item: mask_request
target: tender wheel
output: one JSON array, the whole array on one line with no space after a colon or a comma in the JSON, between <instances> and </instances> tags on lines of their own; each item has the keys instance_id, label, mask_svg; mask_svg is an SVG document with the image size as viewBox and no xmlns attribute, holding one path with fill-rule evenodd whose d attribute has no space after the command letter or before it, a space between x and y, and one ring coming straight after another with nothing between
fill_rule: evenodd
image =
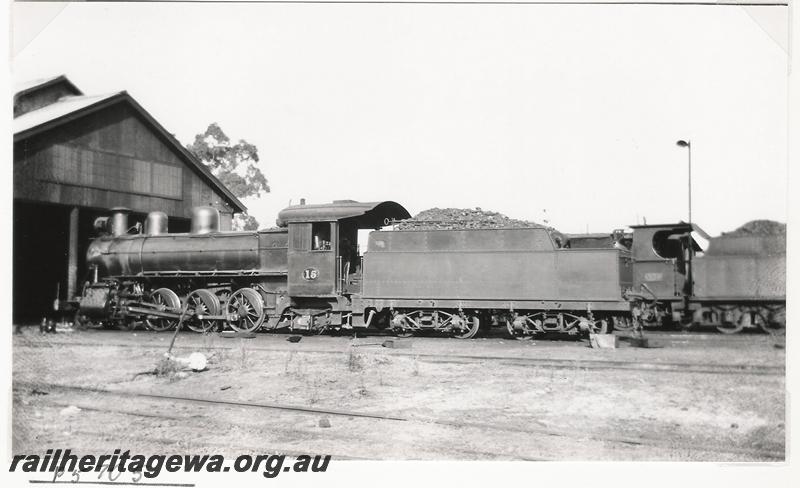
<instances>
[{"instance_id":1,"label":"tender wheel","mask_svg":"<svg viewBox=\"0 0 800 488\"><path fill-rule=\"evenodd\" d=\"M613 330L617 330L622 331L633 330L634 324L632 320L626 317L616 317L615 315L612 319Z\"/></svg>"},{"instance_id":2,"label":"tender wheel","mask_svg":"<svg viewBox=\"0 0 800 488\"><path fill-rule=\"evenodd\" d=\"M413 336L414 334L413 332L402 329L394 329L393 331L395 336L399 338L409 338Z\"/></svg>"},{"instance_id":3,"label":"tender wheel","mask_svg":"<svg viewBox=\"0 0 800 488\"><path fill-rule=\"evenodd\" d=\"M528 341L533 339L534 335L532 334L526 334L520 331L517 331L513 326L512 321L508 320L506 322L507 329L509 333L514 339L522 341Z\"/></svg>"},{"instance_id":4,"label":"tender wheel","mask_svg":"<svg viewBox=\"0 0 800 488\"><path fill-rule=\"evenodd\" d=\"M785 308L782 307L771 310L766 314L762 314L761 318L758 322L759 327L764 331L771 334L782 332L785 332L786 319Z\"/></svg>"},{"instance_id":5,"label":"tender wheel","mask_svg":"<svg viewBox=\"0 0 800 488\"><path fill-rule=\"evenodd\" d=\"M734 334L739 332L745 327L740 323L729 323L727 324L721 324L716 327L719 332L726 334Z\"/></svg>"},{"instance_id":6,"label":"tender wheel","mask_svg":"<svg viewBox=\"0 0 800 488\"><path fill-rule=\"evenodd\" d=\"M228 316L227 324L234 330L240 332L250 332L255 331L260 328L265 318L263 301L259 293L255 290L251 288L241 288L230 295L226 307L226 313Z\"/></svg>"},{"instance_id":7,"label":"tender wheel","mask_svg":"<svg viewBox=\"0 0 800 488\"><path fill-rule=\"evenodd\" d=\"M472 316L467 316L466 319L466 330L462 332L453 334L453 337L461 339L468 339L472 338L476 336L480 328L480 321L478 317Z\"/></svg>"},{"instance_id":8,"label":"tender wheel","mask_svg":"<svg viewBox=\"0 0 800 488\"><path fill-rule=\"evenodd\" d=\"M602 319L594 322L590 324L590 329L593 334L604 334L609 333L609 329L607 320Z\"/></svg>"},{"instance_id":9,"label":"tender wheel","mask_svg":"<svg viewBox=\"0 0 800 488\"><path fill-rule=\"evenodd\" d=\"M177 311L181 309L181 304L178 295L173 291L167 288L159 288L152 293L150 298L152 303L158 306L159 311L170 309ZM148 329L159 332L168 330L177 326L178 320L167 318L154 318L145 320L145 324Z\"/></svg>"},{"instance_id":10,"label":"tender wheel","mask_svg":"<svg viewBox=\"0 0 800 488\"><path fill-rule=\"evenodd\" d=\"M392 327L391 329L395 336L401 338L408 338L414 336L413 330L405 328L404 325L408 325L409 321L407 317L403 315L402 319L398 319L397 315L394 315L391 320Z\"/></svg>"},{"instance_id":11,"label":"tender wheel","mask_svg":"<svg viewBox=\"0 0 800 488\"><path fill-rule=\"evenodd\" d=\"M736 320L731 322L723 323L717 326L717 330L725 334L734 334L740 332L742 329L751 324L751 318L749 313L744 313Z\"/></svg>"},{"instance_id":12,"label":"tender wheel","mask_svg":"<svg viewBox=\"0 0 800 488\"><path fill-rule=\"evenodd\" d=\"M217 321L198 317L198 316L219 315L220 311L220 303L218 297L213 293L205 289L199 289L194 291L187 297L186 302L188 306L187 312L193 315L186 320L186 324L189 329L197 332L206 332L212 329L216 324Z\"/></svg>"}]
</instances>

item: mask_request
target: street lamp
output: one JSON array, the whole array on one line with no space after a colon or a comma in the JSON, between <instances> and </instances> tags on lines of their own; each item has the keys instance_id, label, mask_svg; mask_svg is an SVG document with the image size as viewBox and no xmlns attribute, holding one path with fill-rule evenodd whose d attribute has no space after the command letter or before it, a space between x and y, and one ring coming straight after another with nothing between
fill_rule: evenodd
<instances>
[{"instance_id":1,"label":"street lamp","mask_svg":"<svg viewBox=\"0 0 800 488\"><path fill-rule=\"evenodd\" d=\"M687 140L679 140L675 143L680 147L686 147L688 150L688 213L689 223L693 222L692 221L692 206L691 202L692 200L691 177L691 141Z\"/></svg>"}]
</instances>

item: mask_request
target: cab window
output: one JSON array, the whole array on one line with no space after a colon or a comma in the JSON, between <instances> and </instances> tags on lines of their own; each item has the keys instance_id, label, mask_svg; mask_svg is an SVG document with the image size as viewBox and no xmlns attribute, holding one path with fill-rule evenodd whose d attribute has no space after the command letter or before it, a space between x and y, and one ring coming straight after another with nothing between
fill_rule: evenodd
<instances>
[{"instance_id":1,"label":"cab window","mask_svg":"<svg viewBox=\"0 0 800 488\"><path fill-rule=\"evenodd\" d=\"M675 259L683 256L683 245L681 241L681 235L670 229L656 232L653 236L653 250L658 257L666 259Z\"/></svg>"},{"instance_id":2,"label":"cab window","mask_svg":"<svg viewBox=\"0 0 800 488\"><path fill-rule=\"evenodd\" d=\"M332 249L331 244L331 226L329 222L312 223L312 236L311 249L315 251L329 251Z\"/></svg>"}]
</instances>

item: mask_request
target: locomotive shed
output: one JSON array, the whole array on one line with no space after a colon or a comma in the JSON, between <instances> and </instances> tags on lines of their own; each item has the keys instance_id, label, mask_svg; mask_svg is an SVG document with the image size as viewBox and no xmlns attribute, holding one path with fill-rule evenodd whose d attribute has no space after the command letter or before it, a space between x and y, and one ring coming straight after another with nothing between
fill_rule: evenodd
<instances>
[{"instance_id":1,"label":"locomotive shed","mask_svg":"<svg viewBox=\"0 0 800 488\"><path fill-rule=\"evenodd\" d=\"M125 91L99 95L86 95L64 76L24 83L16 87L14 101L14 162L13 231L14 241L13 312L15 323L37 321L51 309L55 298L70 298L79 293L88 272L84 257L92 236L94 219L108 215L109 207L129 208L129 226L142 222L149 211L164 211L169 218L169 232L188 232L192 207L213 205L220 213L220 229L229 231L233 214L244 211L244 205L195 158L150 114Z\"/></svg>"},{"instance_id":2,"label":"locomotive shed","mask_svg":"<svg viewBox=\"0 0 800 488\"><path fill-rule=\"evenodd\" d=\"M383 335L351 337L306 336L297 344L286 341L287 334L257 334L253 340L227 339L214 334L179 333L176 343L178 356L200 351L209 357L208 370L181 378L136 374L153 368L168 346L172 334L100 330L42 335L28 327L14 338L14 452L23 452L43 443L69 443L74 449L91 451L121 442L141 452L164 452L177 446L190 452L328 452L340 459L579 460L781 461L785 451L783 337L761 334L728 335L669 332L646 333L656 348L630 348L625 340L617 350L591 349L585 340L517 341L501 336L464 340L428 337L409 338L410 348L382 348ZM74 416L60 414L70 405L82 409Z\"/></svg>"}]
</instances>

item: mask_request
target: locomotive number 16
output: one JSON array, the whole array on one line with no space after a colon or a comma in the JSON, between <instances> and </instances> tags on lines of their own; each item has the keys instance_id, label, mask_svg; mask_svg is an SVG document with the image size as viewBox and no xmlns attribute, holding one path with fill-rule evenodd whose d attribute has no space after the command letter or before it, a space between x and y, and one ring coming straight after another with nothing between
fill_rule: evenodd
<instances>
[{"instance_id":1,"label":"locomotive number 16","mask_svg":"<svg viewBox=\"0 0 800 488\"><path fill-rule=\"evenodd\" d=\"M319 270L315 268L306 268L305 270L304 268L302 275L303 279L310 281L315 280L319 277Z\"/></svg>"}]
</instances>

